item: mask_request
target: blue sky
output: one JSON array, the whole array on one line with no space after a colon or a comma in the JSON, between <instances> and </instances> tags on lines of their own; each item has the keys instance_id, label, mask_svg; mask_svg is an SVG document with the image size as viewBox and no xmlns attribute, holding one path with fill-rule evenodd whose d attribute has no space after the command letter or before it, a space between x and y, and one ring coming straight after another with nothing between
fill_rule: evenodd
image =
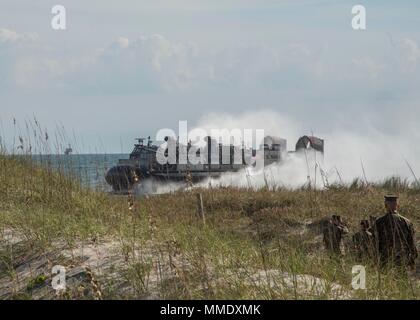
<instances>
[{"instance_id":1,"label":"blue sky","mask_svg":"<svg viewBox=\"0 0 420 320\"><path fill-rule=\"evenodd\" d=\"M134 137L153 135L162 127L177 128L178 120L188 120L191 124L202 123L209 113L237 116L266 110L292 120L298 126L294 132L307 133L311 130L329 137L341 131L368 136L372 129L385 135L397 135L403 140L417 134L418 113L420 100L420 3L416 1L359 1L185 0L155 1L133 0L108 1L64 0L59 2L67 8L67 31L51 30L51 8L57 1L2 0L0 6L0 83L2 136L10 140L13 135L13 117L22 122L35 115L43 125L53 129L59 123L83 141L83 152L100 149L105 152L120 152L122 143L124 152L129 152ZM363 3L367 10L367 31L354 31L351 27L351 7ZM294 133L280 130L282 136L295 138Z\"/></svg>"}]
</instances>

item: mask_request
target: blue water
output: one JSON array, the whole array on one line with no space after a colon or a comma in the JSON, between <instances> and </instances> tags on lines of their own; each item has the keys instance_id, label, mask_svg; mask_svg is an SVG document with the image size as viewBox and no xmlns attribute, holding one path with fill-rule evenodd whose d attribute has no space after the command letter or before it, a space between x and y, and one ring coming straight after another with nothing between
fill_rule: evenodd
<instances>
[{"instance_id":1,"label":"blue water","mask_svg":"<svg viewBox=\"0 0 420 320\"><path fill-rule=\"evenodd\" d=\"M106 172L113 166L116 165L119 159L128 159L129 155L125 154L72 154L70 155L33 155L33 160L38 163L66 173L76 178L84 185L98 190L109 191L110 187L106 184L105 177Z\"/></svg>"}]
</instances>

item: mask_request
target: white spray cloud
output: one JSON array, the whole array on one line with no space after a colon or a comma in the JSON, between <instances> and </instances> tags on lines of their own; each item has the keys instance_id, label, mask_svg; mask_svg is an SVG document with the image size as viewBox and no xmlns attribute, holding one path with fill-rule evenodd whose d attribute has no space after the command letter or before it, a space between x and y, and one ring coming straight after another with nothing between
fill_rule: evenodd
<instances>
[{"instance_id":1,"label":"white spray cloud","mask_svg":"<svg viewBox=\"0 0 420 320\"><path fill-rule=\"evenodd\" d=\"M263 129L265 135L272 135L284 138L289 137L296 142L300 134L302 134L302 129L295 120L271 110L259 110L259 111L237 114L210 113L200 118L194 128L201 128L209 132L213 129L227 129L229 130L238 129L242 130L247 129L251 129L255 130L259 129ZM256 141L257 147L262 141Z\"/></svg>"},{"instance_id":2,"label":"white spray cloud","mask_svg":"<svg viewBox=\"0 0 420 320\"><path fill-rule=\"evenodd\" d=\"M237 128L265 129L266 134L277 135L288 140L288 148L290 152L284 161L272 164L259 171L254 171L250 168L235 172L226 172L218 178L209 178L197 183L196 187L210 187L227 186L251 188L271 187L298 188L310 182L320 188L324 187L326 183L349 183L355 178L364 178L362 165L365 171L366 179L370 182L379 182L390 176L398 176L412 181L414 179L405 161L409 161L414 170L420 170L420 167L416 161L420 155L420 147L416 142L420 137L419 132L411 126L401 127L398 133L391 134L368 128L363 131L353 132L336 129L334 131L316 134L325 141L325 155L310 149L305 152L294 153L295 144L299 136L311 134L307 130L303 130L298 122L273 111L258 111L239 115L219 114L211 114L200 119L195 127L199 127L208 130L212 128L224 128L230 130ZM186 186L182 184L157 185L158 193L177 190Z\"/></svg>"}]
</instances>

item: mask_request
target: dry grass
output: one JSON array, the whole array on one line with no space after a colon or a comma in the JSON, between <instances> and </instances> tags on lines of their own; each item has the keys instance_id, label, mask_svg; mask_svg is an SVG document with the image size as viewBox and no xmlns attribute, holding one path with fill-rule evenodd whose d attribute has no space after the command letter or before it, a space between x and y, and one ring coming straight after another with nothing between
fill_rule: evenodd
<instances>
[{"instance_id":1,"label":"dry grass","mask_svg":"<svg viewBox=\"0 0 420 320\"><path fill-rule=\"evenodd\" d=\"M203 189L135 199L132 207L127 204L127 197L114 196L85 188L78 181L51 169L38 166L27 158L1 155L0 163L0 298L57 298L50 286L52 265L59 264L66 266L72 276L67 292L60 293L59 298L82 299L104 298L109 299L153 298L198 299L341 299L345 298L368 299L417 299L419 295L418 273L407 278L397 275L394 271L378 272L375 266L367 264L367 290L351 290L351 267L357 263L349 253L340 259L329 258L323 251L318 226L322 219L334 213L341 214L353 232L361 219L382 213L383 194L391 191L401 193L401 213L414 223L417 231L420 227L420 191L395 178L380 185L367 187L357 182L349 186L334 186L327 190L251 190L231 188ZM197 216L196 192L203 194L206 225ZM86 262L89 253L75 254L78 249L107 257ZM313 285L304 285L307 280Z\"/></svg>"}]
</instances>

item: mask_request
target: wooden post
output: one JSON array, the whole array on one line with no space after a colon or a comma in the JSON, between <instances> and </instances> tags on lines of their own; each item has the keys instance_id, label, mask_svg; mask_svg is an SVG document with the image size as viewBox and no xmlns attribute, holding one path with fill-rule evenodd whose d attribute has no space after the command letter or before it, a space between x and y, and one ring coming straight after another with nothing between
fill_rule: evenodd
<instances>
[{"instance_id":1,"label":"wooden post","mask_svg":"<svg viewBox=\"0 0 420 320\"><path fill-rule=\"evenodd\" d=\"M204 226L205 224L205 218L203 202L202 194L200 193L199 193L195 196L197 196L197 212L200 218L201 217L203 221Z\"/></svg>"}]
</instances>

